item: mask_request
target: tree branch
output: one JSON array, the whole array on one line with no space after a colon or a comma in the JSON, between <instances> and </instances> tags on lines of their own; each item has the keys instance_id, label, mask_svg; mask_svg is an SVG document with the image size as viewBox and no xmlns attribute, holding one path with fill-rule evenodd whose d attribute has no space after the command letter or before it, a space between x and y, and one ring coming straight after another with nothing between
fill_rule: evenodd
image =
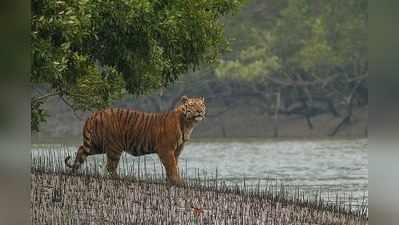
<instances>
[{"instance_id":1,"label":"tree branch","mask_svg":"<svg viewBox=\"0 0 399 225\"><path fill-rule=\"evenodd\" d=\"M68 106L69 106L73 113L76 118L80 120L83 120L77 113L75 109L72 104L67 101L63 96L60 96L60 99Z\"/></svg>"},{"instance_id":2,"label":"tree branch","mask_svg":"<svg viewBox=\"0 0 399 225\"><path fill-rule=\"evenodd\" d=\"M277 84L284 86L293 86L302 87L318 85L323 84L324 87L327 83L328 83L336 79L339 75L333 75L335 76L330 76L325 79L321 79L309 82L310 81L295 81L290 79L288 80L283 80L276 78L274 78L270 76L266 76L265 78Z\"/></svg>"},{"instance_id":3,"label":"tree branch","mask_svg":"<svg viewBox=\"0 0 399 225\"><path fill-rule=\"evenodd\" d=\"M31 98L31 103L35 103L41 101L42 101L50 97L58 95L62 92L58 91L57 92L49 93L42 96L35 96Z\"/></svg>"},{"instance_id":4,"label":"tree branch","mask_svg":"<svg viewBox=\"0 0 399 225\"><path fill-rule=\"evenodd\" d=\"M329 135L330 136L334 136L338 133L340 129L346 125L351 123L352 112L353 110L353 105L354 97L358 88L360 87L361 83L365 80L367 76L366 75L363 79L359 80L353 88L349 96L348 103L347 114L344 118L337 126Z\"/></svg>"}]
</instances>

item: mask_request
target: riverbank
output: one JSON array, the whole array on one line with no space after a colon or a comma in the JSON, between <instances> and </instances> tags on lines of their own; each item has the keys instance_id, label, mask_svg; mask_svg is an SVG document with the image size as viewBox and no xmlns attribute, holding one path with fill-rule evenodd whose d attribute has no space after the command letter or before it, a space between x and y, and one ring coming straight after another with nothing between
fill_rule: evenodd
<instances>
[{"instance_id":1,"label":"riverbank","mask_svg":"<svg viewBox=\"0 0 399 225\"><path fill-rule=\"evenodd\" d=\"M204 224L277 224L281 225L290 224L328 224L363 225L368 223L366 214L358 211L353 211L335 206L322 201L308 201L299 192L295 195L285 195L283 191L273 191L265 189L248 189L236 187L229 187L211 182L200 184L192 182L183 187L172 187L163 183L136 181L129 179L118 179L114 180L99 176L74 176L62 173L56 174L44 173L33 171L31 177L31 190L32 224L59 224L63 225L76 224L151 224L162 225L171 224L175 225Z\"/></svg>"}]
</instances>

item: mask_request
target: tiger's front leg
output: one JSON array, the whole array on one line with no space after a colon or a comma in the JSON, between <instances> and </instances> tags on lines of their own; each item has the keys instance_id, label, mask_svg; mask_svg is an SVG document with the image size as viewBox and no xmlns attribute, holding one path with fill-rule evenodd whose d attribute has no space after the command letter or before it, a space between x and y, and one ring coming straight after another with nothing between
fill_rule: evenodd
<instances>
[{"instance_id":1,"label":"tiger's front leg","mask_svg":"<svg viewBox=\"0 0 399 225\"><path fill-rule=\"evenodd\" d=\"M179 175L178 170L177 160L175 156L175 152L173 150L169 150L164 152L158 153L158 154L163 165L166 171L168 182L172 185L178 185L182 184L182 181Z\"/></svg>"}]
</instances>

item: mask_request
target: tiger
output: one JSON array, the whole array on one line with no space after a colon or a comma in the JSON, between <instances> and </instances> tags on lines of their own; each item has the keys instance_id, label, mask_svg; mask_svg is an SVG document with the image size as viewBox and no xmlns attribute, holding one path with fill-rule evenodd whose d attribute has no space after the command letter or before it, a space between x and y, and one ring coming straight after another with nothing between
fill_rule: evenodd
<instances>
[{"instance_id":1,"label":"tiger","mask_svg":"<svg viewBox=\"0 0 399 225\"><path fill-rule=\"evenodd\" d=\"M111 177L115 178L119 178L117 171L122 151L134 156L140 156L150 154L157 154L166 172L168 182L173 185L181 185L182 181L179 174L178 159L186 142L190 140L191 134L194 128L205 118L206 108L204 97L192 97L182 96L178 104L173 110L162 112L146 112L138 110L126 108L108 108L92 113L86 121L83 128L83 144L79 146L73 165L69 162L71 157L67 156L64 161L67 167L71 168L74 173L86 159L89 155L106 154L106 169Z\"/></svg>"}]
</instances>

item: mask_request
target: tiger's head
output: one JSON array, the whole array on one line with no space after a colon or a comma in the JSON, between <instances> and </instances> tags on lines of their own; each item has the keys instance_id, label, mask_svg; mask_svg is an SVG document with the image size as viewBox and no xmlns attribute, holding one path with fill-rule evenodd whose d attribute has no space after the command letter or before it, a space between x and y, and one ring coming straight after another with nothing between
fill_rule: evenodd
<instances>
[{"instance_id":1,"label":"tiger's head","mask_svg":"<svg viewBox=\"0 0 399 225\"><path fill-rule=\"evenodd\" d=\"M192 97L190 98L186 96L182 96L180 105L178 107L183 113L185 120L191 122L197 122L201 121L205 118L206 110L205 102L204 97Z\"/></svg>"}]
</instances>

